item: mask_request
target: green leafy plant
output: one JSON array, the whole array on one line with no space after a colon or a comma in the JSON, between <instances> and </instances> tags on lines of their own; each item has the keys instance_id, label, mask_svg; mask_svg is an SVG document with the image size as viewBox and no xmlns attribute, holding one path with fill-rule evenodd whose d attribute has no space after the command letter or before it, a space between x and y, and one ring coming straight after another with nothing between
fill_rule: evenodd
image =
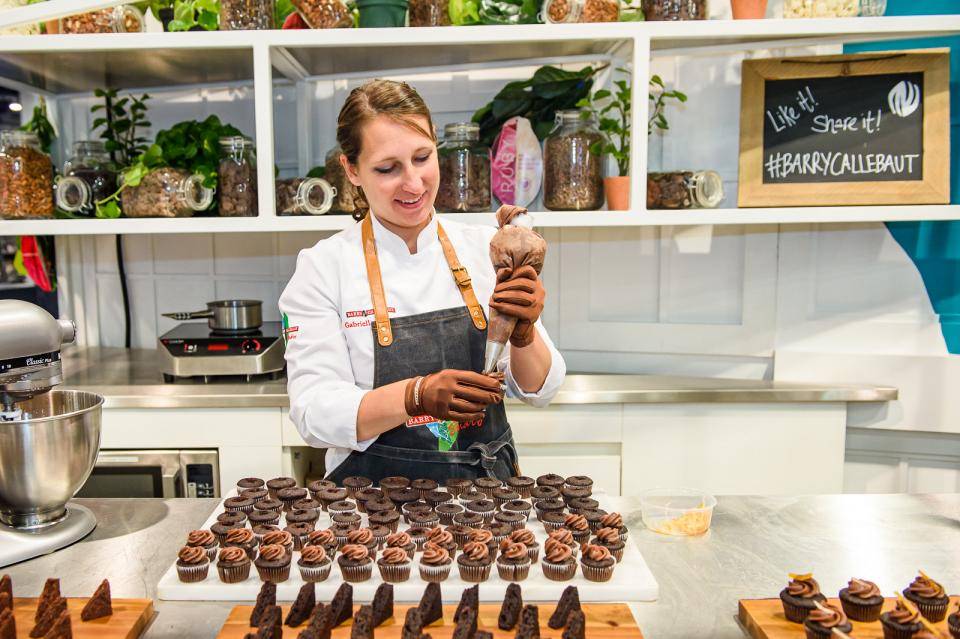
<instances>
[{"instance_id":1,"label":"green leafy plant","mask_svg":"<svg viewBox=\"0 0 960 639\"><path fill-rule=\"evenodd\" d=\"M532 127L539 140L544 139L553 128L555 113L560 110L573 108L580 100L588 95L593 84L593 76L608 65L595 68L589 66L573 72L547 65L539 68L530 79L508 83L494 97L492 101L474 113L472 121L480 125L480 138L485 144L491 145L505 122L512 117L521 116L530 120Z\"/></svg>"},{"instance_id":2,"label":"green leafy plant","mask_svg":"<svg viewBox=\"0 0 960 639\"><path fill-rule=\"evenodd\" d=\"M48 118L47 106L45 99L41 96L38 104L34 107L31 118L28 122L21 126L21 130L31 132L37 135L42 150L47 154L51 153L52 143L57 138L56 131Z\"/></svg>"},{"instance_id":3,"label":"green leafy plant","mask_svg":"<svg viewBox=\"0 0 960 639\"><path fill-rule=\"evenodd\" d=\"M455 26L466 26L480 24L479 3L477 0L450 0L448 7L451 23Z\"/></svg>"},{"instance_id":4,"label":"green leafy plant","mask_svg":"<svg viewBox=\"0 0 960 639\"><path fill-rule=\"evenodd\" d=\"M174 0L174 17L168 27L170 31L188 31L197 26L209 31L215 31L219 29L220 0Z\"/></svg>"},{"instance_id":5,"label":"green leafy plant","mask_svg":"<svg viewBox=\"0 0 960 639\"><path fill-rule=\"evenodd\" d=\"M664 113L670 99L675 99L682 103L687 102L687 97L684 93L674 90L668 90L661 78L657 75L653 75L650 79L649 83L650 87L649 95L650 107L648 121L648 135L652 133L655 128L662 130L669 130L669 125Z\"/></svg>"},{"instance_id":6,"label":"green leafy plant","mask_svg":"<svg viewBox=\"0 0 960 639\"><path fill-rule=\"evenodd\" d=\"M290 0L276 0L274 4L274 24L276 29L281 29L288 16L295 12L295 8Z\"/></svg>"},{"instance_id":7,"label":"green leafy plant","mask_svg":"<svg viewBox=\"0 0 960 639\"><path fill-rule=\"evenodd\" d=\"M138 97L131 95L118 98L117 89L95 89L94 95L104 101L91 107L91 112L101 114L93 120L93 130L104 128L99 137L105 141L105 148L115 163L121 166L128 166L137 155L146 150L148 140L139 134L141 130L148 128L152 125L146 118L148 94L144 94Z\"/></svg>"},{"instance_id":8,"label":"green leafy plant","mask_svg":"<svg viewBox=\"0 0 960 639\"><path fill-rule=\"evenodd\" d=\"M149 10L158 21L162 21L160 14L160 10L165 9L172 9L174 6L175 0L145 0L134 5L145 15Z\"/></svg>"}]
</instances>

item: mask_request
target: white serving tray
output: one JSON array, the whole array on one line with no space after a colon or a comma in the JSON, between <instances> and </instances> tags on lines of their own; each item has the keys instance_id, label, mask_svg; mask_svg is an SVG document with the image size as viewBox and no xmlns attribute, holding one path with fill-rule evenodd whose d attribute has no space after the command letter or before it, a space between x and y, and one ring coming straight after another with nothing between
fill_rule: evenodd
<instances>
[{"instance_id":1,"label":"white serving tray","mask_svg":"<svg viewBox=\"0 0 960 639\"><path fill-rule=\"evenodd\" d=\"M628 538L622 561L616 565L612 579L604 583L589 582L584 578L578 564L577 575L571 581L555 582L544 577L539 560L531 565L529 576L520 583L525 601L557 601L566 585L578 586L580 600L586 602L629 602L652 601L658 599L659 587L637 547ZM213 601L255 601L262 584L254 565L249 578L241 583L229 584L221 583L214 560L205 581L185 584L178 579L176 568L176 557L172 557L170 566L158 583L158 598L165 600ZM419 577L417 552L408 581L394 585L394 599L399 602L419 602L427 583ZM479 584L480 601L501 602L510 582L500 579L495 564L488 580ZM277 585L277 600L293 601L304 583L296 564L300 553L295 551L288 580ZM455 559L449 577L440 584L444 603L457 603L463 590L474 584L461 580ZM316 596L319 601L330 601L343 580L335 558L328 580L316 584ZM366 582L352 584L355 602L370 602L382 580L375 564L372 577ZM541 547L541 559L546 532L533 512L526 527L534 532ZM321 510L317 530L330 526L329 515ZM218 507L201 527L209 529L223 509ZM594 493L594 497L604 507L605 495ZM402 520L399 530L406 530L407 526ZM189 531L183 530L184 543ZM368 524L363 514L363 525Z\"/></svg>"}]
</instances>

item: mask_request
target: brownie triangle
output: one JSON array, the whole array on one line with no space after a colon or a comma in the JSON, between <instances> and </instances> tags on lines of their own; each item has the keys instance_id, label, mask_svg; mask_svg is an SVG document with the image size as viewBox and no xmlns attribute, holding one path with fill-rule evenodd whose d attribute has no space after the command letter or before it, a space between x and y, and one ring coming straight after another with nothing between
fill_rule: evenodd
<instances>
[{"instance_id":1,"label":"brownie triangle","mask_svg":"<svg viewBox=\"0 0 960 639\"><path fill-rule=\"evenodd\" d=\"M353 616L353 589L350 583L343 583L338 589L330 605L332 612L332 617L330 625L331 629L340 625Z\"/></svg>"},{"instance_id":2,"label":"brownie triangle","mask_svg":"<svg viewBox=\"0 0 960 639\"><path fill-rule=\"evenodd\" d=\"M465 607L455 619L455 627L452 635L452 639L473 639L477 630L478 622L478 609L473 607Z\"/></svg>"},{"instance_id":3,"label":"brownie triangle","mask_svg":"<svg viewBox=\"0 0 960 639\"><path fill-rule=\"evenodd\" d=\"M11 610L2 610L0 613L0 639L16 639L16 626L14 617Z\"/></svg>"},{"instance_id":4,"label":"brownie triangle","mask_svg":"<svg viewBox=\"0 0 960 639\"><path fill-rule=\"evenodd\" d=\"M52 628L45 634L45 639L72 639L72 628L69 614L64 610L55 622Z\"/></svg>"},{"instance_id":5,"label":"brownie triangle","mask_svg":"<svg viewBox=\"0 0 960 639\"><path fill-rule=\"evenodd\" d=\"M519 626L515 635L516 639L539 639L540 635L539 619L538 614L538 607L534 605L527 605L522 608Z\"/></svg>"},{"instance_id":6,"label":"brownie triangle","mask_svg":"<svg viewBox=\"0 0 960 639\"><path fill-rule=\"evenodd\" d=\"M502 630L511 630L517 625L523 604L520 584L514 583L510 583L507 588L498 618L498 627Z\"/></svg>"},{"instance_id":7,"label":"brownie triangle","mask_svg":"<svg viewBox=\"0 0 960 639\"><path fill-rule=\"evenodd\" d=\"M393 585L389 583L382 583L377 589L372 602L373 614L372 622L374 627L378 627L393 617L394 599L394 594Z\"/></svg>"},{"instance_id":8,"label":"brownie triangle","mask_svg":"<svg viewBox=\"0 0 960 639\"><path fill-rule=\"evenodd\" d=\"M303 585L291 607L284 623L288 626L292 627L296 627L300 625L310 617L316 604L315 589L315 584L310 582Z\"/></svg>"},{"instance_id":9,"label":"brownie triangle","mask_svg":"<svg viewBox=\"0 0 960 639\"><path fill-rule=\"evenodd\" d=\"M0 592L0 612L7 610L13 611L13 606L12 597L6 592Z\"/></svg>"},{"instance_id":10,"label":"brownie triangle","mask_svg":"<svg viewBox=\"0 0 960 639\"><path fill-rule=\"evenodd\" d=\"M251 614L250 621L250 626L259 626L262 618L264 614L270 606L276 605L276 583L268 581L264 582L258 594L255 606Z\"/></svg>"},{"instance_id":11,"label":"brownie triangle","mask_svg":"<svg viewBox=\"0 0 960 639\"><path fill-rule=\"evenodd\" d=\"M60 582L58 578L48 578L46 581L38 603L37 612L36 610L34 621L38 622L45 612L47 608L61 598L60 591Z\"/></svg>"},{"instance_id":12,"label":"brownie triangle","mask_svg":"<svg viewBox=\"0 0 960 639\"><path fill-rule=\"evenodd\" d=\"M303 639L330 639L332 626L332 608L320 602L316 607L307 629L299 634Z\"/></svg>"},{"instance_id":13,"label":"brownie triangle","mask_svg":"<svg viewBox=\"0 0 960 639\"><path fill-rule=\"evenodd\" d=\"M420 639L424 625L422 616L417 608L409 608L406 613L405 619L401 633L401 639Z\"/></svg>"},{"instance_id":14,"label":"brownie triangle","mask_svg":"<svg viewBox=\"0 0 960 639\"><path fill-rule=\"evenodd\" d=\"M562 634L562 639L585 639L585 616L582 610L573 610L570 614L567 620L566 627Z\"/></svg>"},{"instance_id":15,"label":"brownie triangle","mask_svg":"<svg viewBox=\"0 0 960 639\"><path fill-rule=\"evenodd\" d=\"M462 594L454 615L454 620L458 619L464 608L471 607L475 610L479 610L479 583L473 586L464 590Z\"/></svg>"},{"instance_id":16,"label":"brownie triangle","mask_svg":"<svg viewBox=\"0 0 960 639\"><path fill-rule=\"evenodd\" d=\"M581 610L580 602L577 587L572 585L565 588L558 602L555 610L548 622L548 626L553 629L559 629L564 627L571 612Z\"/></svg>"},{"instance_id":17,"label":"brownie triangle","mask_svg":"<svg viewBox=\"0 0 960 639\"><path fill-rule=\"evenodd\" d=\"M373 613L373 609L371 605L362 605L353 619L350 635L351 639L373 639L374 635Z\"/></svg>"},{"instance_id":18,"label":"brownie triangle","mask_svg":"<svg viewBox=\"0 0 960 639\"><path fill-rule=\"evenodd\" d=\"M61 597L54 602L47 604L43 615L30 632L29 636L35 639L42 637L52 628L62 613L67 610L67 601Z\"/></svg>"},{"instance_id":19,"label":"brownie triangle","mask_svg":"<svg viewBox=\"0 0 960 639\"><path fill-rule=\"evenodd\" d=\"M258 639L282 639L282 609L278 606L274 605L269 607L262 616L256 635Z\"/></svg>"},{"instance_id":20,"label":"brownie triangle","mask_svg":"<svg viewBox=\"0 0 960 639\"><path fill-rule=\"evenodd\" d=\"M5 573L0 579L0 594L5 593L10 597L11 603L13 599L12 580L10 576Z\"/></svg>"},{"instance_id":21,"label":"brownie triangle","mask_svg":"<svg viewBox=\"0 0 960 639\"><path fill-rule=\"evenodd\" d=\"M112 602L109 582L105 578L81 611L81 621L90 621L95 619L112 615Z\"/></svg>"},{"instance_id":22,"label":"brownie triangle","mask_svg":"<svg viewBox=\"0 0 960 639\"><path fill-rule=\"evenodd\" d=\"M482 630L478 630L475 635L474 639L493 639L493 636L491 632Z\"/></svg>"},{"instance_id":23,"label":"brownie triangle","mask_svg":"<svg viewBox=\"0 0 960 639\"><path fill-rule=\"evenodd\" d=\"M443 616L441 591L439 583L433 582L429 582L416 609L420 612L422 619L422 625L425 627L438 620L442 620Z\"/></svg>"}]
</instances>

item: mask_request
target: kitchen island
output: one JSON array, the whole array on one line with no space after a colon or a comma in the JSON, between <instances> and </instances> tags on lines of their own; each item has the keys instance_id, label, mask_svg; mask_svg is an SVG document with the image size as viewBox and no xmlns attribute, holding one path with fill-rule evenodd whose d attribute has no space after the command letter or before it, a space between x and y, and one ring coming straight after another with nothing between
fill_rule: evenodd
<instances>
[{"instance_id":1,"label":"kitchen island","mask_svg":"<svg viewBox=\"0 0 960 639\"><path fill-rule=\"evenodd\" d=\"M960 587L960 495L835 495L788 497L720 496L710 533L700 538L665 537L643 529L637 498L610 498L611 506L619 510L631 531L630 542L638 546L660 585L660 600L631 606L646 639L697 638L738 639L744 636L735 619L739 598L775 597L787 580L786 572L813 571L825 592L831 596L853 576L874 580L887 595L906 586L922 568L954 594ZM46 577L59 576L64 596L89 596L103 577L109 578L114 597L155 597L158 580L172 562L188 531L202 524L219 500L101 500L77 500L95 513L100 524L88 538L59 552L3 569L12 576L17 596L38 596ZM233 603L157 601L157 615L144 635L149 639L215 638Z\"/></svg>"}]
</instances>

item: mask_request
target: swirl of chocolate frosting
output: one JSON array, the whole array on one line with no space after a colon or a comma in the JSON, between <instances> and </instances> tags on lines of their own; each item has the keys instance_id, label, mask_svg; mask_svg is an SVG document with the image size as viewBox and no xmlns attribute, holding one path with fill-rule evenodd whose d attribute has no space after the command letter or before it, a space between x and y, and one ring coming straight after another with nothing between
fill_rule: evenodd
<instances>
[{"instance_id":1,"label":"swirl of chocolate frosting","mask_svg":"<svg viewBox=\"0 0 960 639\"><path fill-rule=\"evenodd\" d=\"M572 555L572 549L566 544L549 538L545 543L545 554L544 559L551 563L559 563L568 560Z\"/></svg>"},{"instance_id":2,"label":"swirl of chocolate frosting","mask_svg":"<svg viewBox=\"0 0 960 639\"><path fill-rule=\"evenodd\" d=\"M308 534L308 545L317 545L321 546L334 544L336 541L336 537L332 530L328 529L324 529L322 530L314 530Z\"/></svg>"},{"instance_id":3,"label":"swirl of chocolate frosting","mask_svg":"<svg viewBox=\"0 0 960 639\"><path fill-rule=\"evenodd\" d=\"M410 536L405 532L397 532L387 536L386 541L387 547L406 547L412 543Z\"/></svg>"},{"instance_id":4,"label":"swirl of chocolate frosting","mask_svg":"<svg viewBox=\"0 0 960 639\"><path fill-rule=\"evenodd\" d=\"M608 514L601 518L600 523L601 527L609 527L618 529L623 526L621 514L614 512Z\"/></svg>"},{"instance_id":5,"label":"swirl of chocolate frosting","mask_svg":"<svg viewBox=\"0 0 960 639\"><path fill-rule=\"evenodd\" d=\"M421 559L421 563L432 565L439 565L447 563L449 560L449 553L446 549L431 542L427 542L425 546Z\"/></svg>"},{"instance_id":6,"label":"swirl of chocolate frosting","mask_svg":"<svg viewBox=\"0 0 960 639\"><path fill-rule=\"evenodd\" d=\"M559 528L548 533L548 538L564 543L569 545L575 542L571 531L565 528Z\"/></svg>"},{"instance_id":7,"label":"swirl of chocolate frosting","mask_svg":"<svg viewBox=\"0 0 960 639\"><path fill-rule=\"evenodd\" d=\"M384 563L391 564L400 564L405 563L410 560L406 552L403 548L389 547L384 549L381 555L381 558Z\"/></svg>"},{"instance_id":8,"label":"swirl of chocolate frosting","mask_svg":"<svg viewBox=\"0 0 960 639\"><path fill-rule=\"evenodd\" d=\"M362 561L368 558L369 554L369 550L366 546L359 544L347 544L342 547L341 554L351 560L356 561Z\"/></svg>"},{"instance_id":9,"label":"swirl of chocolate frosting","mask_svg":"<svg viewBox=\"0 0 960 639\"><path fill-rule=\"evenodd\" d=\"M564 526L572 530L580 532L588 530L589 525L586 519L582 515L572 514L567 514L564 520Z\"/></svg>"},{"instance_id":10,"label":"swirl of chocolate frosting","mask_svg":"<svg viewBox=\"0 0 960 639\"><path fill-rule=\"evenodd\" d=\"M286 549L282 545L276 544L269 544L261 547L259 557L266 561L275 561L283 558L287 553Z\"/></svg>"},{"instance_id":11,"label":"swirl of chocolate frosting","mask_svg":"<svg viewBox=\"0 0 960 639\"><path fill-rule=\"evenodd\" d=\"M509 538L512 541L524 544L525 546L529 547L536 543L534 533L527 529L519 529L511 532Z\"/></svg>"},{"instance_id":12,"label":"swirl of chocolate frosting","mask_svg":"<svg viewBox=\"0 0 960 639\"><path fill-rule=\"evenodd\" d=\"M489 549L486 543L478 541L468 541L463 548L463 555L469 559L475 561L486 561L489 557Z\"/></svg>"},{"instance_id":13,"label":"swirl of chocolate frosting","mask_svg":"<svg viewBox=\"0 0 960 639\"><path fill-rule=\"evenodd\" d=\"M304 547L301 552L301 562L305 564L319 564L325 562L327 555L325 549L320 545Z\"/></svg>"},{"instance_id":14,"label":"swirl of chocolate frosting","mask_svg":"<svg viewBox=\"0 0 960 639\"><path fill-rule=\"evenodd\" d=\"M906 608L899 598L894 609L888 613L890 619L900 624L907 624L919 622L920 615L919 611L915 609L911 611Z\"/></svg>"},{"instance_id":15,"label":"swirl of chocolate frosting","mask_svg":"<svg viewBox=\"0 0 960 639\"><path fill-rule=\"evenodd\" d=\"M195 546L188 546L180 549L178 556L179 561L185 564L197 564L202 562L207 559L206 552L203 548Z\"/></svg>"},{"instance_id":16,"label":"swirl of chocolate frosting","mask_svg":"<svg viewBox=\"0 0 960 639\"><path fill-rule=\"evenodd\" d=\"M361 529L351 530L347 535L347 544L354 544L369 545L373 540L373 532L368 528L359 528Z\"/></svg>"},{"instance_id":17,"label":"swirl of chocolate frosting","mask_svg":"<svg viewBox=\"0 0 960 639\"><path fill-rule=\"evenodd\" d=\"M501 547L501 553L506 559L515 560L520 560L527 557L527 548L521 543L511 542L505 539L506 545Z\"/></svg>"},{"instance_id":18,"label":"swirl of chocolate frosting","mask_svg":"<svg viewBox=\"0 0 960 639\"><path fill-rule=\"evenodd\" d=\"M195 530L188 533L187 545L192 546L207 546L211 545L215 542L216 538L212 532L208 530Z\"/></svg>"},{"instance_id":19,"label":"swirl of chocolate frosting","mask_svg":"<svg viewBox=\"0 0 960 639\"><path fill-rule=\"evenodd\" d=\"M493 535L490 530L482 529L473 529L469 536L470 541L486 544L493 540Z\"/></svg>"},{"instance_id":20,"label":"swirl of chocolate frosting","mask_svg":"<svg viewBox=\"0 0 960 639\"><path fill-rule=\"evenodd\" d=\"M237 547L228 547L220 550L219 556L220 562L231 563L240 561L247 556L245 551L241 548Z\"/></svg>"},{"instance_id":21,"label":"swirl of chocolate frosting","mask_svg":"<svg viewBox=\"0 0 960 639\"><path fill-rule=\"evenodd\" d=\"M439 545L447 545L453 542L453 537L451 533L438 526L430 529L427 533L428 540Z\"/></svg>"},{"instance_id":22,"label":"swirl of chocolate frosting","mask_svg":"<svg viewBox=\"0 0 960 639\"><path fill-rule=\"evenodd\" d=\"M878 586L873 582L856 578L852 578L848 584L848 595L865 599L880 596L881 592Z\"/></svg>"},{"instance_id":23,"label":"swirl of chocolate frosting","mask_svg":"<svg viewBox=\"0 0 960 639\"><path fill-rule=\"evenodd\" d=\"M786 587L787 592L794 597L807 598L811 598L820 594L820 590L819 585L815 579L811 577L808 579L792 579Z\"/></svg>"},{"instance_id":24,"label":"swirl of chocolate frosting","mask_svg":"<svg viewBox=\"0 0 960 639\"><path fill-rule=\"evenodd\" d=\"M582 551L584 558L588 558L595 561L603 561L611 557L610 551L606 547L592 544L584 544Z\"/></svg>"},{"instance_id":25,"label":"swirl of chocolate frosting","mask_svg":"<svg viewBox=\"0 0 960 639\"><path fill-rule=\"evenodd\" d=\"M249 544L254 537L252 530L245 528L240 529L233 529L227 532L225 539L225 543L232 544L238 544L242 545Z\"/></svg>"},{"instance_id":26,"label":"swirl of chocolate frosting","mask_svg":"<svg viewBox=\"0 0 960 639\"><path fill-rule=\"evenodd\" d=\"M611 528L602 528L597 531L596 536L597 539L605 544L612 544L620 541L620 536L618 530Z\"/></svg>"},{"instance_id":27,"label":"swirl of chocolate frosting","mask_svg":"<svg viewBox=\"0 0 960 639\"><path fill-rule=\"evenodd\" d=\"M847 617L842 611L828 604L824 604L822 608L817 608L809 612L808 618L811 622L816 623L826 628L831 628L837 626L841 626L847 623Z\"/></svg>"},{"instance_id":28,"label":"swirl of chocolate frosting","mask_svg":"<svg viewBox=\"0 0 960 639\"><path fill-rule=\"evenodd\" d=\"M929 598L939 598L944 596L944 589L942 585L925 575L918 575L908 587L910 592L920 597Z\"/></svg>"},{"instance_id":29,"label":"swirl of chocolate frosting","mask_svg":"<svg viewBox=\"0 0 960 639\"><path fill-rule=\"evenodd\" d=\"M276 530L267 533L262 537L261 545L275 545L288 546L293 543L292 536L288 531Z\"/></svg>"}]
</instances>

